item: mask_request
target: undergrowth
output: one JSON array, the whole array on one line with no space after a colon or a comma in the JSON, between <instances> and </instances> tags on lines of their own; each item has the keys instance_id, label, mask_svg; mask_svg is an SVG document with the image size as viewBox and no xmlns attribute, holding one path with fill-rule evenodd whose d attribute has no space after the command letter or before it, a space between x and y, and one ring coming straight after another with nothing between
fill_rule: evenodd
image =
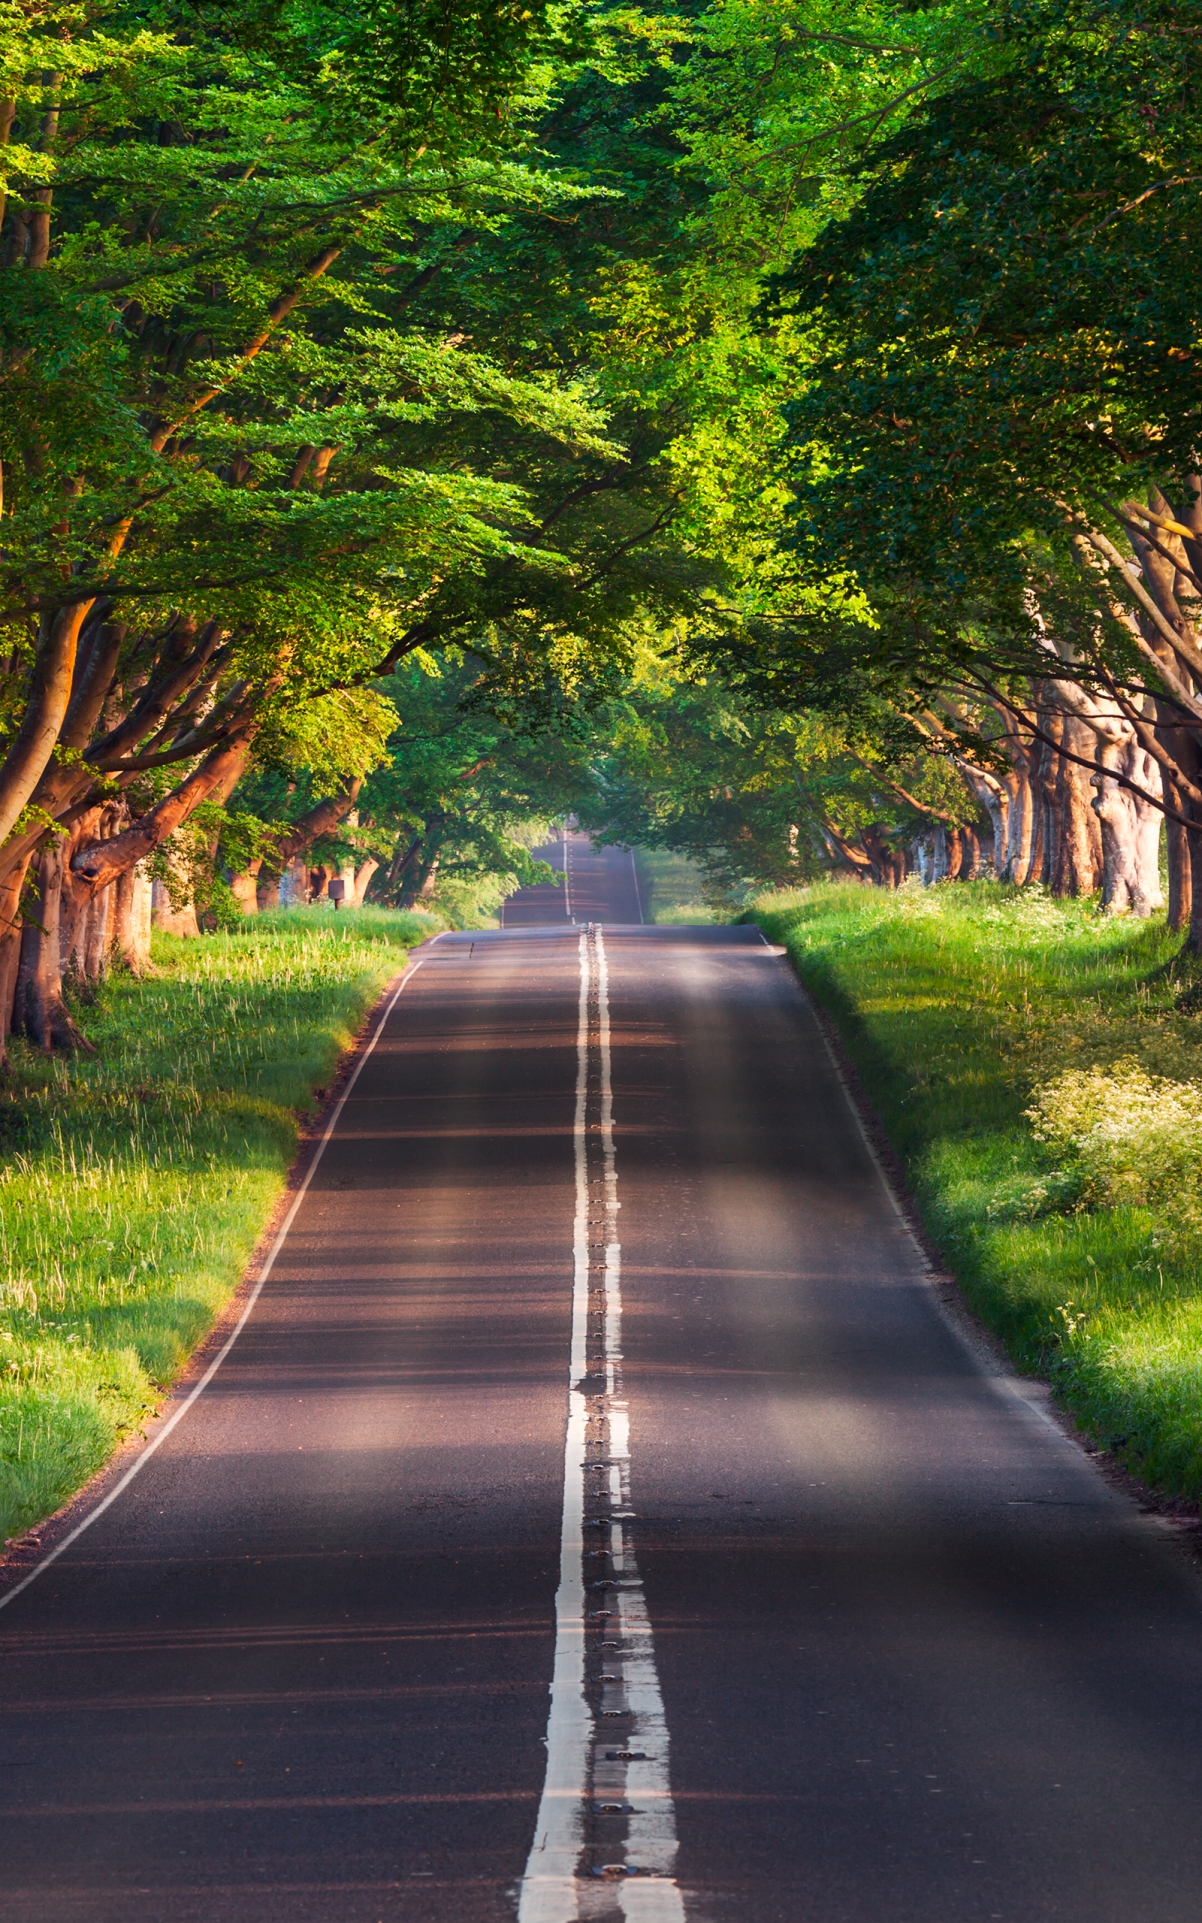
<instances>
[{"instance_id":1,"label":"undergrowth","mask_svg":"<svg viewBox=\"0 0 1202 1923\"><path fill-rule=\"evenodd\" d=\"M381 989L435 924L422 915L316 908L252 917L236 930L187 941L155 933L152 976L115 976L79 1015L97 1054L52 1057L15 1043L10 1075L0 1089L0 1537L8 1538L55 1510L151 1412L227 1300L279 1195L304 1120Z\"/></svg>"},{"instance_id":2,"label":"undergrowth","mask_svg":"<svg viewBox=\"0 0 1202 1923\"><path fill-rule=\"evenodd\" d=\"M785 943L805 983L836 1020L883 1124L904 1160L926 1226L983 1321L1001 1336L1020 1369L1047 1377L1084 1426L1142 1480L1178 1497L1202 1498L1202 1018L1191 1012L1197 968L1162 922L1105 917L1095 902L1055 902L1041 891L958 883L891 893L844 883L759 898L751 915L771 939Z\"/></svg>"}]
</instances>

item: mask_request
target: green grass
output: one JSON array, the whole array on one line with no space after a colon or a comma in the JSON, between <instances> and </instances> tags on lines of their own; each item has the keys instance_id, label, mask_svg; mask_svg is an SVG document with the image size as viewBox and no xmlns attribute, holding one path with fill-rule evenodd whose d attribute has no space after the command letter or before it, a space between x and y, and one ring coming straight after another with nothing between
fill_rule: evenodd
<instances>
[{"instance_id":1,"label":"green grass","mask_svg":"<svg viewBox=\"0 0 1202 1923\"><path fill-rule=\"evenodd\" d=\"M280 1194L302 1122L381 989L434 924L426 916L317 908L254 917L236 931L184 942L155 933L151 978L115 977L80 1015L97 1055L49 1058L18 1043L0 1099L0 1537L10 1537L58 1508L151 1413L229 1297Z\"/></svg>"},{"instance_id":2,"label":"green grass","mask_svg":"<svg viewBox=\"0 0 1202 1923\"><path fill-rule=\"evenodd\" d=\"M750 914L770 938L785 943L805 983L836 1020L888 1135L903 1158L928 1230L982 1320L1002 1338L1020 1369L1046 1376L1082 1424L1144 1481L1178 1497L1202 1497L1202 1234L1185 1235L1158 1205L1084 1206L1053 1149L1036 1139L1024 1114L1036 1089L1064 1071L1136 1061L1154 1075L1187 1082L1202 1079L1202 1018L1189 1012L1198 969L1162 922L1106 918L1094 903L1054 902L1043 894L979 883L887 892L840 883L759 898Z\"/></svg>"},{"instance_id":3,"label":"green grass","mask_svg":"<svg viewBox=\"0 0 1202 1923\"><path fill-rule=\"evenodd\" d=\"M655 924L712 923L717 919L716 911L702 900L702 869L687 857L660 849L648 849L639 847L634 852L639 888L646 922Z\"/></svg>"}]
</instances>

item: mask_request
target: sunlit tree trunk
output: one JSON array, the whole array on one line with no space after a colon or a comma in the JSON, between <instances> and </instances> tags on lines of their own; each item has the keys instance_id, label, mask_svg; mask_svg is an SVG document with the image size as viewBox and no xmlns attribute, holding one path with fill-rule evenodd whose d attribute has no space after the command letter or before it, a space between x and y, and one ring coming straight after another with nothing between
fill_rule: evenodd
<instances>
[{"instance_id":1,"label":"sunlit tree trunk","mask_svg":"<svg viewBox=\"0 0 1202 1923\"><path fill-rule=\"evenodd\" d=\"M112 956L115 963L122 965L137 977L146 974L150 965L150 951L152 884L138 867L125 872L113 886L113 911Z\"/></svg>"},{"instance_id":2,"label":"sunlit tree trunk","mask_svg":"<svg viewBox=\"0 0 1202 1923\"><path fill-rule=\"evenodd\" d=\"M245 870L232 875L229 883L231 891L243 914L250 915L259 912L259 876L263 866L263 858L259 857L252 861ZM278 892L278 877L276 884Z\"/></svg>"},{"instance_id":3,"label":"sunlit tree trunk","mask_svg":"<svg viewBox=\"0 0 1202 1923\"><path fill-rule=\"evenodd\" d=\"M194 901L186 891L188 884L180 875L174 893L164 881L156 879L153 884L152 907L152 924L166 933L185 938L198 937L200 932Z\"/></svg>"},{"instance_id":4,"label":"sunlit tree trunk","mask_svg":"<svg viewBox=\"0 0 1202 1923\"><path fill-rule=\"evenodd\" d=\"M42 1048L88 1046L66 1005L63 992L60 927L64 850L61 838L54 838L43 848L32 866L36 889L23 922L14 1001L13 1028Z\"/></svg>"},{"instance_id":5,"label":"sunlit tree trunk","mask_svg":"<svg viewBox=\"0 0 1202 1923\"><path fill-rule=\"evenodd\" d=\"M1111 776L1095 776L1096 798L1093 806L1100 825L1103 854L1103 903L1110 913L1130 912L1145 918L1165 906L1160 876L1160 845L1163 816L1160 810ZM1103 749L1104 764L1153 794L1161 792L1160 768L1133 737Z\"/></svg>"}]
</instances>

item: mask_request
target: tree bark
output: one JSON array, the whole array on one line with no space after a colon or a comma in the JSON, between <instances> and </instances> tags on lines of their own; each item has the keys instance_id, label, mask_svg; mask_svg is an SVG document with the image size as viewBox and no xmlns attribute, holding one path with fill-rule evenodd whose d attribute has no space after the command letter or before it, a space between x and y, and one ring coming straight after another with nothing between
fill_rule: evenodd
<instances>
[{"instance_id":1,"label":"tree bark","mask_svg":"<svg viewBox=\"0 0 1202 1923\"><path fill-rule=\"evenodd\" d=\"M1103 834L1088 770L1065 756L1057 756L1054 774L1054 798L1050 826L1054 844L1049 848L1048 879L1052 892L1059 897L1086 897L1096 892L1102 880L1104 864ZM1098 754L1097 736L1076 715L1064 715L1059 736L1066 750L1088 758Z\"/></svg>"},{"instance_id":2,"label":"tree bark","mask_svg":"<svg viewBox=\"0 0 1202 1923\"><path fill-rule=\"evenodd\" d=\"M353 810L362 785L363 777L354 777L338 795L323 798L295 822L278 840L271 860L261 863L262 874L259 889L260 907L279 905L279 882L294 860L305 853L319 838L341 824ZM275 886L275 899L264 902L261 898L263 891Z\"/></svg>"},{"instance_id":3,"label":"tree bark","mask_svg":"<svg viewBox=\"0 0 1202 1923\"><path fill-rule=\"evenodd\" d=\"M189 897L177 905L167 884L157 878L153 884L151 917L153 926L164 932L182 938L199 937L200 932L194 901Z\"/></svg>"},{"instance_id":4,"label":"tree bark","mask_svg":"<svg viewBox=\"0 0 1202 1923\"><path fill-rule=\"evenodd\" d=\"M441 834L436 830L427 833L420 845L420 857L406 871L400 893L399 906L403 909L413 909L420 899L427 899L433 890L440 860Z\"/></svg>"},{"instance_id":5,"label":"tree bark","mask_svg":"<svg viewBox=\"0 0 1202 1923\"><path fill-rule=\"evenodd\" d=\"M1170 819L1166 823L1168 882L1169 892L1168 897L1167 920L1170 930L1179 931L1187 926L1190 918L1192 890L1190 849L1188 831L1180 821ZM1177 791L1167 779L1165 783L1169 803L1178 812L1182 812L1182 803Z\"/></svg>"},{"instance_id":6,"label":"tree bark","mask_svg":"<svg viewBox=\"0 0 1202 1923\"><path fill-rule=\"evenodd\" d=\"M21 938L21 904L29 862L28 856L20 869L10 871L0 882L0 1066L5 1065L7 1037L12 1032L16 983L20 960Z\"/></svg>"},{"instance_id":7,"label":"tree bark","mask_svg":"<svg viewBox=\"0 0 1202 1923\"><path fill-rule=\"evenodd\" d=\"M94 987L102 980L107 971L114 883L109 883L105 888L95 891L88 908L84 954L84 971L87 982Z\"/></svg>"},{"instance_id":8,"label":"tree bark","mask_svg":"<svg viewBox=\"0 0 1202 1923\"><path fill-rule=\"evenodd\" d=\"M212 752L181 785L124 831L108 839L91 840L72 857L72 871L96 888L102 887L155 851L204 801L225 802L245 768L250 752L249 734L241 740L226 743Z\"/></svg>"},{"instance_id":9,"label":"tree bark","mask_svg":"<svg viewBox=\"0 0 1202 1923\"><path fill-rule=\"evenodd\" d=\"M241 910L244 915L256 914L259 910L258 889L258 878L263 865L263 857L258 857L250 863L246 869L232 876L229 883L231 891Z\"/></svg>"},{"instance_id":10,"label":"tree bark","mask_svg":"<svg viewBox=\"0 0 1202 1923\"><path fill-rule=\"evenodd\" d=\"M1005 849L997 877L1021 887L1030 878L1034 843L1034 817L1038 802L1032 779L1032 766L1029 752L1012 724L1002 742L1011 761L1011 770L1004 780L1007 802L1005 814L1007 832Z\"/></svg>"},{"instance_id":11,"label":"tree bark","mask_svg":"<svg viewBox=\"0 0 1202 1923\"><path fill-rule=\"evenodd\" d=\"M45 846L34 864L36 895L23 921L14 1005L14 1029L25 1032L32 1042L46 1051L55 1046L92 1049L71 1016L64 999L60 948L60 913L64 859L62 840L56 837Z\"/></svg>"},{"instance_id":12,"label":"tree bark","mask_svg":"<svg viewBox=\"0 0 1202 1923\"><path fill-rule=\"evenodd\" d=\"M6 841L46 770L59 735L71 695L78 640L92 602L83 602L46 616L41 621L29 695L19 730L0 768L0 844Z\"/></svg>"},{"instance_id":13,"label":"tree bark","mask_svg":"<svg viewBox=\"0 0 1202 1923\"><path fill-rule=\"evenodd\" d=\"M114 885L112 947L113 960L127 968L135 977L148 973L150 962L152 883L137 867L124 871Z\"/></svg>"},{"instance_id":14,"label":"tree bark","mask_svg":"<svg viewBox=\"0 0 1202 1923\"><path fill-rule=\"evenodd\" d=\"M1160 841L1163 816L1158 808L1104 773L1094 777L1096 796L1093 806L1100 825L1103 856L1103 903L1108 912L1148 917L1165 905L1160 878ZM1132 736L1125 741L1103 745L1101 760L1154 794L1161 789L1160 768Z\"/></svg>"},{"instance_id":15,"label":"tree bark","mask_svg":"<svg viewBox=\"0 0 1202 1923\"><path fill-rule=\"evenodd\" d=\"M62 971L65 977L82 983L86 977L86 948L88 915L92 897L92 890L74 875L71 866L71 857L80 846L94 838L99 832L104 809L99 805L81 817L65 844L60 902L60 954Z\"/></svg>"}]
</instances>

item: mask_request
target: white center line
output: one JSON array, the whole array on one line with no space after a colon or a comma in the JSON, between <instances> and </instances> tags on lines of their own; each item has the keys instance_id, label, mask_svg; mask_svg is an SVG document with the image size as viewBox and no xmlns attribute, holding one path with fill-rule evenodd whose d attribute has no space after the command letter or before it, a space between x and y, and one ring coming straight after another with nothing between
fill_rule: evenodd
<instances>
[{"instance_id":1,"label":"white center line","mask_svg":"<svg viewBox=\"0 0 1202 1923\"><path fill-rule=\"evenodd\" d=\"M602 935L581 936L575 1127L576 1188L572 1338L559 1589L556 1598L556 1645L548 1729L546 1780L520 1897L518 1923L568 1923L618 1912L633 1923L684 1923L684 1904L674 1878L677 1841L668 1764L668 1736L648 1614L630 1531L630 1425L621 1383L621 1263L607 960ZM591 1009L595 990L602 1180L590 1184L588 1125ZM594 1301L600 1336L589 1349L590 1265L589 1223L590 1187L597 1195L604 1224L604 1267ZM590 1569L597 1574L597 1524L608 1520L610 1576L591 1585L609 1607L585 1613L584 1563L586 1523L590 1534ZM585 1802L591 1797L602 1811L600 1825L585 1822ZM585 1473L590 1465L609 1474L586 1490ZM603 1723L601 1733L589 1701L590 1686L598 1695Z\"/></svg>"},{"instance_id":2,"label":"white center line","mask_svg":"<svg viewBox=\"0 0 1202 1923\"><path fill-rule=\"evenodd\" d=\"M635 1806L627 1821L626 1860L649 1874L621 1882L618 1892L622 1913L634 1923L682 1923L685 1915L681 1894L673 1878L677 1849L674 1805L671 1797L666 1716L656 1667L652 1632L634 1549L625 1531L616 1525L612 1532L615 1575L620 1561L619 1640L627 1646L620 1659L631 1723L630 1747L646 1754L625 1764L625 1798ZM608 1455L619 1468L621 1509L629 1509L630 1427L627 1403L616 1399L622 1358L621 1245L618 1233L619 1200L613 1120L612 1065L607 956L600 929L596 936L598 976L601 1121L607 1237L605 1254L604 1339L608 1398Z\"/></svg>"},{"instance_id":3,"label":"white center line","mask_svg":"<svg viewBox=\"0 0 1202 1923\"><path fill-rule=\"evenodd\" d=\"M587 1135L586 1128L590 970L587 936L583 932L578 943L580 972L574 1129L575 1203L573 1238L573 1303L559 1585L556 1598L556 1640L547 1737L547 1768L534 1837L521 1888L518 1923L572 1923L579 1915L576 1872L583 1845L583 1803L594 1731L593 1717L585 1696L583 1552L584 1457L588 1408L580 1384L586 1372L589 1280Z\"/></svg>"}]
</instances>

